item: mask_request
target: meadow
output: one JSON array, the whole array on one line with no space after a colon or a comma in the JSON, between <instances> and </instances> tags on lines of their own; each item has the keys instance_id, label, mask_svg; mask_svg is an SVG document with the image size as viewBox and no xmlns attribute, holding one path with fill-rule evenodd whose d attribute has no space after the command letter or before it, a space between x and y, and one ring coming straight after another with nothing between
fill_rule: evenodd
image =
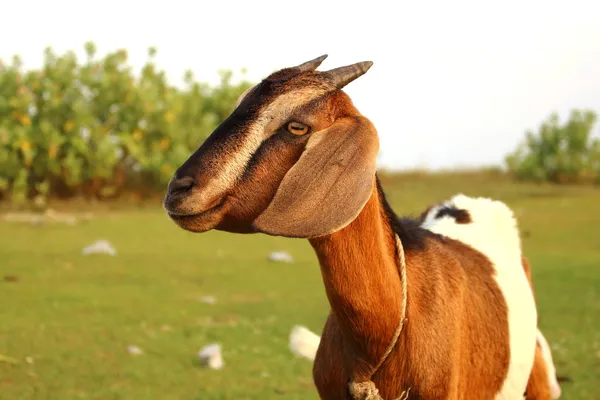
<instances>
[{"instance_id":1,"label":"meadow","mask_svg":"<svg viewBox=\"0 0 600 400\"><path fill-rule=\"evenodd\" d=\"M60 223L34 224L0 221L0 355L11 358L0 359L0 400L57 399L199 399L318 399L311 377L311 361L296 358L287 347L291 327L300 323L319 334L329 311L316 258L306 240L212 232L199 235L185 232L168 220L158 201L135 204L111 203L51 203L52 207L65 212L93 212L92 218L72 226ZM541 328L551 345L558 374L571 377L572 382L563 383L564 400L600 399L600 187L517 183L496 172L456 173L411 173L395 175L382 174L382 182L396 213L417 215L429 205L459 192L475 196L490 196L504 201L514 209L520 224L524 250L532 265ZM197 360L197 352L208 343L221 343L225 364L222 370L205 369ZM81 249L97 239L108 239L116 249L117 255L82 255ZM270 251L285 250L294 257L294 263L276 263L268 261ZM130 354L126 349L134 344L144 351L141 355ZM211 305L200 300L205 296L213 296L217 301Z\"/></svg>"}]
</instances>

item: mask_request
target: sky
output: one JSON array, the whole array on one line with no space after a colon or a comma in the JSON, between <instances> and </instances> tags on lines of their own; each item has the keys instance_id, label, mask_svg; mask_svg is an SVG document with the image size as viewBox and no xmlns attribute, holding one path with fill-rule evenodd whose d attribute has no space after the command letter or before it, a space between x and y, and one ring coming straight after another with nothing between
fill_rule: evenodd
<instances>
[{"instance_id":1,"label":"sky","mask_svg":"<svg viewBox=\"0 0 600 400\"><path fill-rule=\"evenodd\" d=\"M330 55L319 69L323 70L367 60L375 62L369 72L344 88L359 110L375 124L380 136L379 166L391 169L430 169L463 168L502 164L505 155L516 147L528 129L534 129L555 110L564 120L573 108L591 108L600 114L600 2L593 0L547 1L529 0L493 2L457 0L449 1L280 1L210 1L18 0L3 3L0 15L0 58L7 60L19 53L27 68L41 65L44 47L50 46L57 52L73 50L82 55L84 42L94 40L100 54L123 48L128 50L131 64L138 69L145 61L148 46L156 46L158 50L156 61L174 84L180 84L185 70L191 69L199 81L217 82L219 69L247 70L246 79L258 81L275 70L295 65L324 54Z\"/></svg>"}]
</instances>

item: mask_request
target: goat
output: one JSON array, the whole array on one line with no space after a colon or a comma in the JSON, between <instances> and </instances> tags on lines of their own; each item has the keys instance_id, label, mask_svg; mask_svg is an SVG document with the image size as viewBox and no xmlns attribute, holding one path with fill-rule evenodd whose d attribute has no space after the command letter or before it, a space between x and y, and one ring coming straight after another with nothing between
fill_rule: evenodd
<instances>
[{"instance_id":1,"label":"goat","mask_svg":"<svg viewBox=\"0 0 600 400\"><path fill-rule=\"evenodd\" d=\"M534 360L537 312L531 290L521 265L519 241L496 236L494 230L486 234L488 242L476 249L459 240L422 228L417 219L398 218L388 203L376 172L376 156L379 149L378 133L372 123L358 111L342 88L367 72L373 62L363 62L322 72L316 70L326 56L272 73L240 98L236 108L174 173L163 202L168 215L179 227L192 232L205 232L213 229L236 233L256 233L308 239L317 256L330 309L313 367L313 379L321 399L392 399L396 398L447 399L522 399Z\"/></svg>"}]
</instances>

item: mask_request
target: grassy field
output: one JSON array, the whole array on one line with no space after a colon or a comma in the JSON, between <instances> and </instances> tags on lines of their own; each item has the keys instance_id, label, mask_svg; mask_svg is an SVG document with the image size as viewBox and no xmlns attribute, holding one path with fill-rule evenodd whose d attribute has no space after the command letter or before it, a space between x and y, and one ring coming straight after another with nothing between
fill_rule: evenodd
<instances>
[{"instance_id":1,"label":"grassy field","mask_svg":"<svg viewBox=\"0 0 600 400\"><path fill-rule=\"evenodd\" d=\"M38 226L14 222L0 222L0 354L22 361L18 364L0 361L0 400L50 399L317 399L311 376L311 362L293 357L288 348L288 332L298 323L320 333L328 308L316 258L306 241L255 235L236 235L217 232L195 235L176 228L157 205L109 207L105 205L92 208L93 219L73 226L55 223ZM428 205L457 193L490 196L506 201L514 209L520 221L525 252L532 263L542 329L552 346L559 375L569 375L574 382L563 384L564 399L600 399L600 189L510 183L505 177L484 174L439 174L430 176L418 173L383 178L383 185L398 214L417 214ZM225 366L221 371L209 370L199 366L195 355L204 345L216 342L222 344ZM115 246L118 255L81 255L81 248L98 239L107 239ZM273 250L288 250L295 258L294 264L272 263L266 259ZM145 353L137 356L126 352L129 345L139 346ZM215 305L200 301L202 296L215 296ZM66 211L72 206L59 203L56 207Z\"/></svg>"}]
</instances>

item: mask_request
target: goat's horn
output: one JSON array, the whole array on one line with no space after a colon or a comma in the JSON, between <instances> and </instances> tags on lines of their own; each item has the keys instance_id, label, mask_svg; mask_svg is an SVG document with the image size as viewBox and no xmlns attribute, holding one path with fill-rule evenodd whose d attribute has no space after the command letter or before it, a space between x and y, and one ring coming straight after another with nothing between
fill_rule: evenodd
<instances>
[{"instance_id":1,"label":"goat's horn","mask_svg":"<svg viewBox=\"0 0 600 400\"><path fill-rule=\"evenodd\" d=\"M322 73L327 77L332 80L336 87L340 89L342 88L352 81L366 73L373 64L374 63L370 61L367 61L333 69Z\"/></svg>"},{"instance_id":2,"label":"goat's horn","mask_svg":"<svg viewBox=\"0 0 600 400\"><path fill-rule=\"evenodd\" d=\"M328 55L326 54L312 60L306 62L295 67L295 69L299 69L300 71L305 72L314 70L326 59Z\"/></svg>"}]
</instances>

